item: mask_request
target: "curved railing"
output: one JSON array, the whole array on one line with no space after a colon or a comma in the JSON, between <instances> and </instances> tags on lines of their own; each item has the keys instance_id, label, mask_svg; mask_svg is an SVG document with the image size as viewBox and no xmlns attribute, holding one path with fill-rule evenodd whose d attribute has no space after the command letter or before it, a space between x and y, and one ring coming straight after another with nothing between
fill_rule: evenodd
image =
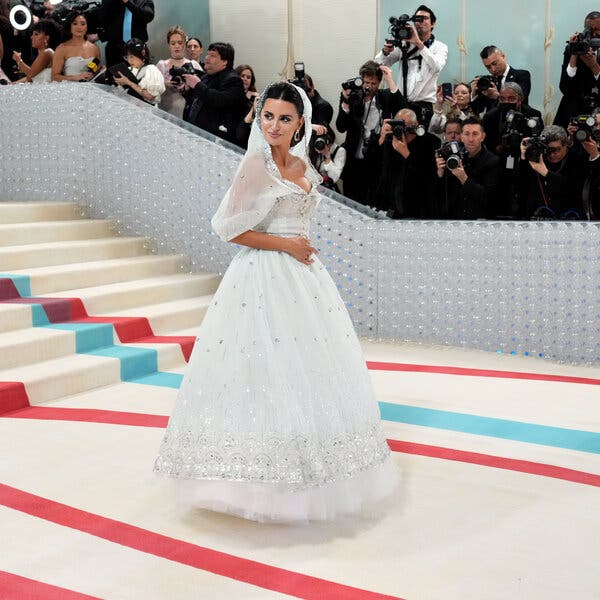
<instances>
[{"instance_id":1,"label":"curved railing","mask_svg":"<svg viewBox=\"0 0 600 600\"><path fill-rule=\"evenodd\" d=\"M579 222L392 221L330 193L322 200L312 226L312 237L337 284L359 332L368 337L460 346L581 363L600 364L600 224ZM150 236L156 252L176 252L189 255L192 269L223 272L237 248L221 242L211 231L209 221L231 180L240 158L240 150L156 109L88 84L52 84L0 87L0 196L2 200L67 200L86 205L91 216L115 219L124 234Z\"/></svg>"}]
</instances>

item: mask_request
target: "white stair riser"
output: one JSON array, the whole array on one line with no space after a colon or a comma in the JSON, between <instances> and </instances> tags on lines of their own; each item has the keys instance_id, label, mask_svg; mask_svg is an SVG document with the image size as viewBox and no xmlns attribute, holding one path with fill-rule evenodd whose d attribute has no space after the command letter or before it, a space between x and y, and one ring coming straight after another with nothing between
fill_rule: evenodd
<instances>
[{"instance_id":1,"label":"white stair riser","mask_svg":"<svg viewBox=\"0 0 600 600\"><path fill-rule=\"evenodd\" d=\"M29 340L20 339L18 330L8 336L2 336L0 343L0 370L12 368L65 356L75 353L76 349L75 333L67 331L47 330L39 339Z\"/></svg>"},{"instance_id":2,"label":"white stair riser","mask_svg":"<svg viewBox=\"0 0 600 600\"><path fill-rule=\"evenodd\" d=\"M111 221L92 221L80 220L67 222L32 223L8 225L0 225L0 247L66 241L103 238L111 237L113 233Z\"/></svg>"},{"instance_id":3,"label":"white stair riser","mask_svg":"<svg viewBox=\"0 0 600 600\"><path fill-rule=\"evenodd\" d=\"M14 305L2 304L0 307L0 333L2 333L27 328L32 326L31 310L29 306L23 305Z\"/></svg>"},{"instance_id":4,"label":"white stair riser","mask_svg":"<svg viewBox=\"0 0 600 600\"><path fill-rule=\"evenodd\" d=\"M55 272L51 274L32 274L30 281L33 295L39 295L66 290L97 286L151 277L180 273L185 265L185 258L180 256L156 256L152 260L136 261L126 261L118 265L98 263L92 267L86 265L80 269L71 267L63 272Z\"/></svg>"},{"instance_id":5,"label":"white stair riser","mask_svg":"<svg viewBox=\"0 0 600 600\"><path fill-rule=\"evenodd\" d=\"M0 223L20 223L46 221L55 221L64 220L81 219L81 207L73 203L40 203L32 202L12 203L0 202Z\"/></svg>"},{"instance_id":6,"label":"white stair riser","mask_svg":"<svg viewBox=\"0 0 600 600\"><path fill-rule=\"evenodd\" d=\"M94 242L76 244L70 243L64 246L59 244L51 248L30 247L24 246L5 248L0 248L0 271L5 272L45 266L76 263L97 260L121 258L136 256L146 254L146 241L142 238L136 238L122 239L117 238L99 243Z\"/></svg>"}]
</instances>

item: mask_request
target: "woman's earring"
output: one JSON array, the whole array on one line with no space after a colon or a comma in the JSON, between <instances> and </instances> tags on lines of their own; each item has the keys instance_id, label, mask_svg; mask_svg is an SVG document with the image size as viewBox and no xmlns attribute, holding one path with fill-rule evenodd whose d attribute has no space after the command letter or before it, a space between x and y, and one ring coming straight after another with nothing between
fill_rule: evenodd
<instances>
[{"instance_id":1,"label":"woman's earring","mask_svg":"<svg viewBox=\"0 0 600 600\"><path fill-rule=\"evenodd\" d=\"M300 130L296 130L296 131L293 137L294 137L294 141L298 142L299 140L300 142Z\"/></svg>"}]
</instances>

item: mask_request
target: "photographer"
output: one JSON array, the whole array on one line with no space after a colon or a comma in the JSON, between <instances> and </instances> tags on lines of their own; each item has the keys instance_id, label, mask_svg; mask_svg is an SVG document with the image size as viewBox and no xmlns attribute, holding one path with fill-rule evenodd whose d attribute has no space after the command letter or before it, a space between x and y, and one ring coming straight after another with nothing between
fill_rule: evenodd
<instances>
[{"instance_id":1,"label":"photographer","mask_svg":"<svg viewBox=\"0 0 600 600\"><path fill-rule=\"evenodd\" d=\"M166 39L169 50L170 58L161 60L156 65L163 76L166 88L165 92L162 96L159 108L181 119L184 113L186 101L183 95L184 87L184 82L181 75L173 77L170 70L174 68L180 68L188 64L192 66L196 74L200 74L204 71L197 61L187 59L185 56L186 42L186 35L184 30L179 26L171 26L167 32Z\"/></svg>"},{"instance_id":2,"label":"photographer","mask_svg":"<svg viewBox=\"0 0 600 600\"><path fill-rule=\"evenodd\" d=\"M439 135L444 131L447 120L458 120L462 121L471 116L475 116L471 104L471 89L469 84L460 82L455 85L453 91L452 96L443 96L442 86L438 86L436 94L436 102L434 106L434 112L429 125L429 132Z\"/></svg>"},{"instance_id":3,"label":"photographer","mask_svg":"<svg viewBox=\"0 0 600 600\"><path fill-rule=\"evenodd\" d=\"M584 30L582 34L575 33L568 42L564 54L559 88L563 95L554 120L554 124L567 128L571 116L591 113L593 109L600 105L599 87L600 65L597 42L600 42L600 12L594 11L587 15L584 22Z\"/></svg>"},{"instance_id":4,"label":"photographer","mask_svg":"<svg viewBox=\"0 0 600 600\"><path fill-rule=\"evenodd\" d=\"M463 148L442 146L436 159L437 175L437 193L440 218L457 219L474 219L487 218L489 211L489 207L493 206L498 189L500 160L482 145L486 137L480 120L474 117L464 120L461 138Z\"/></svg>"},{"instance_id":5,"label":"photographer","mask_svg":"<svg viewBox=\"0 0 600 600\"><path fill-rule=\"evenodd\" d=\"M421 124L427 128L433 113L433 106L436 101L436 93L438 85L438 75L447 62L448 46L436 39L432 32L436 22L436 17L432 10L424 5L420 5L411 19L415 26L402 21L396 31L404 40L393 38L387 39L381 51L374 59L379 63L388 67L400 61L400 72L398 82L398 86L408 101L408 106L415 111Z\"/></svg>"},{"instance_id":6,"label":"photographer","mask_svg":"<svg viewBox=\"0 0 600 600\"><path fill-rule=\"evenodd\" d=\"M309 155L311 161L316 170L320 173L323 178L322 185L339 193L339 189L337 185L346 162L346 151L342 146L338 146L335 142L335 132L327 125L325 135L320 135L313 133L311 140Z\"/></svg>"},{"instance_id":7,"label":"photographer","mask_svg":"<svg viewBox=\"0 0 600 600\"><path fill-rule=\"evenodd\" d=\"M125 74L119 72L118 76L114 76L115 83L127 88L127 92L142 99L151 104L155 104L160 101L161 95L165 90L165 85L163 76L157 67L149 62L150 54L147 45L140 40L133 38L126 43L124 49L124 57L129 65L129 69L138 81L136 83L125 76Z\"/></svg>"},{"instance_id":8,"label":"photographer","mask_svg":"<svg viewBox=\"0 0 600 600\"><path fill-rule=\"evenodd\" d=\"M521 173L522 197L526 200L529 216L533 219L583 219L582 200L582 189L589 165L569 149L567 132L560 126L552 125L544 128L540 136L522 139L521 148L521 158L524 163Z\"/></svg>"},{"instance_id":9,"label":"photographer","mask_svg":"<svg viewBox=\"0 0 600 600\"><path fill-rule=\"evenodd\" d=\"M436 217L435 197L436 150L440 145L440 140L432 134L426 133L424 128L418 123L416 114L410 109L402 109L395 115L393 120L384 120L379 139L379 144L382 149L382 160L375 197L376 208L387 211L388 216L398 219L403 218L412 218L423 219Z\"/></svg>"},{"instance_id":10,"label":"photographer","mask_svg":"<svg viewBox=\"0 0 600 600\"><path fill-rule=\"evenodd\" d=\"M246 97L244 93L242 81L233 68L235 52L231 44L220 42L216 42L209 45L205 58L205 73L201 78L196 75L188 74L182 75L189 90L190 108L186 115L186 120L215 135L235 144L236 127L243 118L246 105Z\"/></svg>"},{"instance_id":11,"label":"photographer","mask_svg":"<svg viewBox=\"0 0 600 600\"><path fill-rule=\"evenodd\" d=\"M446 143L452 141L460 141L460 137L462 133L462 128L463 120L457 119L447 119L444 126L443 133L443 142Z\"/></svg>"},{"instance_id":12,"label":"photographer","mask_svg":"<svg viewBox=\"0 0 600 600\"><path fill-rule=\"evenodd\" d=\"M342 174L344 195L367 206L371 201L374 188L375 178L379 171L380 152L378 142L382 119L390 117L406 104L406 100L398 90L389 67L379 65L373 61L367 61L360 69L360 77L343 83L338 114L336 121L336 128L341 133L347 133L344 145L347 155L346 164ZM379 89L382 78L386 79L390 89L384 90Z\"/></svg>"},{"instance_id":13,"label":"photographer","mask_svg":"<svg viewBox=\"0 0 600 600\"><path fill-rule=\"evenodd\" d=\"M319 125L328 126L333 118L333 108L329 102L323 98L315 88L313 80L311 76L305 73L306 91L307 95L311 103L312 109L312 125Z\"/></svg>"},{"instance_id":14,"label":"photographer","mask_svg":"<svg viewBox=\"0 0 600 600\"><path fill-rule=\"evenodd\" d=\"M535 117L541 121L541 112L524 103L524 96L523 91L519 85L513 82L508 82L503 85L500 92L497 106L486 112L483 118L483 125L486 135L486 145L488 149L497 154L502 156L506 156L506 148L502 138L507 128L506 117L510 110L520 113L526 118L530 118Z\"/></svg>"},{"instance_id":15,"label":"photographer","mask_svg":"<svg viewBox=\"0 0 600 600\"><path fill-rule=\"evenodd\" d=\"M505 53L493 44L483 48L480 55L484 66L491 75L473 78L472 103L476 113L481 114L494 107L499 102L500 91L505 83L513 82L519 85L522 91L523 97L522 101L527 105L531 86L531 76L529 71L514 68L508 65Z\"/></svg>"},{"instance_id":16,"label":"photographer","mask_svg":"<svg viewBox=\"0 0 600 600\"><path fill-rule=\"evenodd\" d=\"M107 41L105 49L106 62L108 67L121 63L123 58L124 45L133 37L144 42L148 41L147 25L154 19L154 0L102 0L101 5L96 9L90 11L90 32L99 31L101 41Z\"/></svg>"}]
</instances>

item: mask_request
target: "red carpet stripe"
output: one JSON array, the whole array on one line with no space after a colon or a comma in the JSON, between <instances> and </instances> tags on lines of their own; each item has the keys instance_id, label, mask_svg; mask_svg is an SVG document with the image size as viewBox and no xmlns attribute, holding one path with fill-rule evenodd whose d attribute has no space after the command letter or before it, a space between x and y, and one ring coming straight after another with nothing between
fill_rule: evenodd
<instances>
[{"instance_id":1,"label":"red carpet stripe","mask_svg":"<svg viewBox=\"0 0 600 600\"><path fill-rule=\"evenodd\" d=\"M3 600L100 600L99 598L76 592L37 581L2 571L0 571L0 597Z\"/></svg>"},{"instance_id":2,"label":"red carpet stripe","mask_svg":"<svg viewBox=\"0 0 600 600\"><path fill-rule=\"evenodd\" d=\"M19 382L0 382L0 415L9 412L24 408L30 405L27 393L24 384Z\"/></svg>"},{"instance_id":3,"label":"red carpet stripe","mask_svg":"<svg viewBox=\"0 0 600 600\"><path fill-rule=\"evenodd\" d=\"M467 463L543 476L596 487L600 487L600 475L585 472L547 464L465 451L396 440L387 440L392 451L441 459Z\"/></svg>"},{"instance_id":4,"label":"red carpet stripe","mask_svg":"<svg viewBox=\"0 0 600 600\"><path fill-rule=\"evenodd\" d=\"M129 548L262 588L299 598L310 600L401 600L396 596L391 596L352 587L210 549L88 512L8 486L0 483L0 504L14 510L95 536Z\"/></svg>"},{"instance_id":5,"label":"red carpet stripe","mask_svg":"<svg viewBox=\"0 0 600 600\"><path fill-rule=\"evenodd\" d=\"M600 487L600 475L547 464L508 458L441 447L388 439L389 447L395 452L425 456L520 472L582 484ZM11 418L67 421L160 428L167 427L168 416L89 409L59 408L33 406L7 414L0 415L1 418Z\"/></svg>"},{"instance_id":6,"label":"red carpet stripe","mask_svg":"<svg viewBox=\"0 0 600 600\"><path fill-rule=\"evenodd\" d=\"M592 385L600 385L600 379L526 372L495 370L479 369L458 367L425 365L383 362L377 362L367 361L367 367L371 370L410 372L418 372L478 377L498 378L568 383Z\"/></svg>"}]
</instances>

